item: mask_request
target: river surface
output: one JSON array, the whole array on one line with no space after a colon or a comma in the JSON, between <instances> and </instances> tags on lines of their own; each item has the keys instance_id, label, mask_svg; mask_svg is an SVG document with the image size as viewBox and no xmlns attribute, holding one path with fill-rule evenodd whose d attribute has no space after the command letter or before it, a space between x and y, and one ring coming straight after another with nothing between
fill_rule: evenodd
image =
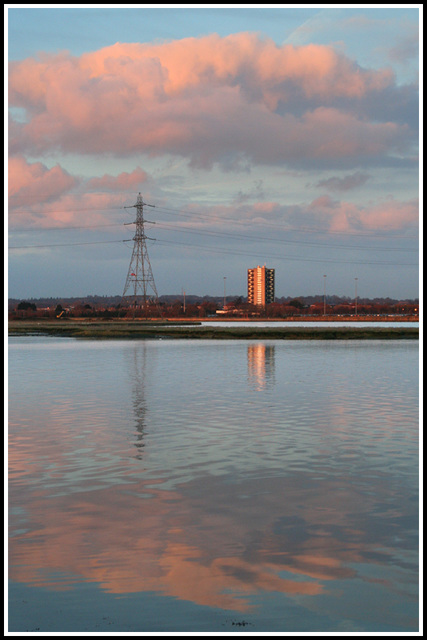
<instances>
[{"instance_id":1,"label":"river surface","mask_svg":"<svg viewBox=\"0 0 427 640\"><path fill-rule=\"evenodd\" d=\"M325 327L349 327L358 328L375 327L379 328L383 327L390 328L419 328L419 322L391 321L368 321L364 322L354 321L274 321L214 321L202 321L201 324L207 326L212 326L233 327L237 326L254 327L306 327L312 328Z\"/></svg>"},{"instance_id":2,"label":"river surface","mask_svg":"<svg viewBox=\"0 0 427 640\"><path fill-rule=\"evenodd\" d=\"M199 341L149 340L103 341L45 337L9 338L8 405L9 420L8 547L9 558L8 627L10 632L189 633L331 633L416 632L419 628L419 550L419 452L418 341Z\"/></svg>"}]
</instances>

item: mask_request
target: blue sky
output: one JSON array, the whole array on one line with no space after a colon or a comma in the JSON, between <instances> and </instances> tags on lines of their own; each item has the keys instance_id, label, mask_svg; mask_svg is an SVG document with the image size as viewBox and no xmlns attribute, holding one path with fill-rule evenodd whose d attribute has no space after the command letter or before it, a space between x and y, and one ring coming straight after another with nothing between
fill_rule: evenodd
<instances>
[{"instance_id":1,"label":"blue sky","mask_svg":"<svg viewBox=\"0 0 427 640\"><path fill-rule=\"evenodd\" d=\"M18 298L122 294L131 255L132 214L123 207L134 204L139 191L150 205L149 253L158 294L222 295L226 277L227 295L246 295L246 269L262 264L276 269L276 296L321 295L326 274L328 293L353 297L356 277L359 297L413 298L418 296L419 100L419 5L357 6L241 5L234 7L80 5L31 8L6 4L9 89L9 235L8 296Z\"/></svg>"}]
</instances>

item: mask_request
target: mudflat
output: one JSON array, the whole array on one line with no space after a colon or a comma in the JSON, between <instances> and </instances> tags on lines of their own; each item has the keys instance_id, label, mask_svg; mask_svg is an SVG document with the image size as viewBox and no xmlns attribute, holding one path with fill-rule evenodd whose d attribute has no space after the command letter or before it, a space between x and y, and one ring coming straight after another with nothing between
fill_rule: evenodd
<instances>
[{"instance_id":1,"label":"mudflat","mask_svg":"<svg viewBox=\"0 0 427 640\"><path fill-rule=\"evenodd\" d=\"M128 321L92 321L66 320L34 321L21 320L8 322L8 336L38 335L101 339L159 339L163 338L190 339L265 339L310 340L407 339L419 339L419 327L392 327L352 326L346 327L316 326L310 327L278 326L273 323L269 327L249 326L206 326L199 322L143 321L136 320Z\"/></svg>"}]
</instances>

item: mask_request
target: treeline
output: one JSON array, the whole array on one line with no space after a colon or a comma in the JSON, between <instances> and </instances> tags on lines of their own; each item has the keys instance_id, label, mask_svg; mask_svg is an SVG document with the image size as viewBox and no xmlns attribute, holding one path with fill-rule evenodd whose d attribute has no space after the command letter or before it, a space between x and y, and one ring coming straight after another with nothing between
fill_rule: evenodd
<instances>
[{"instance_id":1,"label":"treeline","mask_svg":"<svg viewBox=\"0 0 427 640\"><path fill-rule=\"evenodd\" d=\"M111 296L88 295L81 297L48 297L19 299L9 298L8 303L9 309L16 309L20 303L29 303L35 305L37 309L55 308L59 303L63 306L84 305L88 304L95 308L110 308L122 304L123 300L121 295ZM224 296L207 296L172 294L159 296L159 303L167 305L173 304L177 301L198 305L208 302L217 304L219 309L224 303ZM283 297L276 297L275 303L287 304L296 299L304 306L319 303L323 303L324 299L323 295L309 295L311 296ZM401 303L409 303L418 304L418 299L396 299L388 297L384 298L357 298L358 303L391 305ZM347 296L327 295L326 300L328 305L351 304L355 300ZM241 304L247 302L247 298L240 296L227 296L225 300L226 304Z\"/></svg>"},{"instance_id":2,"label":"treeline","mask_svg":"<svg viewBox=\"0 0 427 640\"><path fill-rule=\"evenodd\" d=\"M419 312L418 300L395 300L388 298L362 299L354 300L337 296L313 296L293 298L280 298L265 307L259 307L249 304L244 297L226 297L224 306L224 298L189 296L161 296L157 304L152 304L148 309L136 308L123 302L121 296L111 297L89 296L84 298L46 299L15 301L9 300L9 315L10 319L29 318L92 318L157 317L173 318L194 317L233 317L252 318L256 317L279 318L318 316L385 316L390 315L417 316Z\"/></svg>"}]
</instances>

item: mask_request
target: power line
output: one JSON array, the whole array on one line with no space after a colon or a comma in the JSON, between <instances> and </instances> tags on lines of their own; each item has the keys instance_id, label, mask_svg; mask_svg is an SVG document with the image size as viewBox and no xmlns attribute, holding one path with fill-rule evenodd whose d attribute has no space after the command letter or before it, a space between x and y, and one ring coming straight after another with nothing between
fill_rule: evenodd
<instances>
[{"instance_id":1,"label":"power line","mask_svg":"<svg viewBox=\"0 0 427 640\"><path fill-rule=\"evenodd\" d=\"M58 247L71 246L92 245L96 244L119 243L127 242L130 240L111 240L107 241L82 242L74 243L61 243L55 244L33 245L27 245L13 246L9 247L10 250L17 249L24 249L43 248Z\"/></svg>"},{"instance_id":2,"label":"power line","mask_svg":"<svg viewBox=\"0 0 427 640\"><path fill-rule=\"evenodd\" d=\"M41 232L48 231L56 231L73 230L90 229L97 228L112 227L123 226L123 223L115 223L113 224L109 224L87 225L76 226L66 227L31 227L23 229L11 229L10 231L13 233L26 233L29 231Z\"/></svg>"},{"instance_id":3,"label":"power line","mask_svg":"<svg viewBox=\"0 0 427 640\"><path fill-rule=\"evenodd\" d=\"M184 227L184 228L159 221L160 228L169 229L183 233L209 236L214 237L247 240L254 242L267 242L277 244L286 244L333 249L381 251L414 251L414 249L352 246L297 240L288 240L261 236L255 237L245 234L241 234L230 231L196 230L192 228ZM360 260L356 261L347 259L343 260L331 258L318 259L314 258L303 258L299 256L269 254L269 259L309 262L320 262L379 265L388 266L418 266L417 264ZM247 225L247 221L237 220L216 216L209 216L187 211L158 206L154 207L160 211L207 220L212 223L216 221ZM130 240L106 240L104 241L61 243L47 243L40 245L17 245L9 247L10 250L92 245L125 242ZM382 237L378 234L360 234L352 232L334 232L328 231L290 228L285 225L270 223L264 221L260 224L289 232L327 234L334 233L341 235L375 238ZM63 231L102 228L122 226L123 222L114 224L82 225L66 227L28 228L20 230L17 232L40 231ZM201 249L205 251L235 255L249 255L253 256L253 252L248 252L215 248L198 245L182 243L176 241L158 240L158 244L170 244ZM106 209L74 209L71 211L113 211L113 206ZM127 207L120 207L115 210L124 209ZM144 234L144 241L148 238ZM258 224L255 220L254 224Z\"/></svg>"},{"instance_id":4,"label":"power line","mask_svg":"<svg viewBox=\"0 0 427 640\"><path fill-rule=\"evenodd\" d=\"M92 207L84 208L77 208L57 210L48 210L43 213L49 214L68 213L91 211L113 211L115 212L120 211L126 207L120 206L122 207L112 207L96 208ZM34 212L28 211L27 207L25 210L14 209L8 211L9 215L16 215L14 214L22 215L26 214L29 215L33 215Z\"/></svg>"},{"instance_id":5,"label":"power line","mask_svg":"<svg viewBox=\"0 0 427 640\"><path fill-rule=\"evenodd\" d=\"M376 238L383 237L389 237L387 234L374 232L366 232L360 233L356 231L336 231L325 229L321 229L290 227L287 225L282 225L265 221L262 222L252 221L252 224L259 224L263 226L267 226L300 233L327 234L344 235L360 237L372 237ZM176 214L208 221L212 222L215 221L231 223L241 225L241 224L248 225L247 221L234 219L216 215L209 215L187 210L170 208L157 205L153 205L158 210L170 214ZM48 214L67 213L90 211L111 211L115 213L126 208L124 205L120 207L94 208L87 208L59 210L51 210L47 212ZM18 210L9 211L9 214L24 214L33 215L29 210ZM417 236L393 235L393 238L406 239L417 239Z\"/></svg>"},{"instance_id":6,"label":"power line","mask_svg":"<svg viewBox=\"0 0 427 640\"><path fill-rule=\"evenodd\" d=\"M344 245L336 245L328 243L319 243L294 240L288 240L258 236L254 237L249 235L241 234L237 234L232 232L204 231L196 231L186 228L181 228L174 225L169 225L158 221L157 225L161 228L177 230L177 231L185 233L191 233L201 235L209 235L221 237L227 237L238 238L255 241L264 241L272 243L279 243L295 245L296 244L317 247L324 247L338 249L381 251L394 251L401 252L413 251L415 249L374 247L365 247L358 245L354 246Z\"/></svg>"},{"instance_id":7,"label":"power line","mask_svg":"<svg viewBox=\"0 0 427 640\"><path fill-rule=\"evenodd\" d=\"M389 237L388 234L380 234L376 232L369 233L369 232L360 233L351 231L336 231L328 230L292 227L285 225L263 221L261 222L252 221L252 224L259 224L263 226L270 226L270 227L283 229L287 231L292 231L300 233L329 234L344 235L366 237ZM156 209L165 212L169 212L186 216L198 218L204 220L226 222L231 223L248 225L247 221L237 220L230 218L219 216L214 216L177 209L168 208L156 205ZM417 239L417 236L411 236L393 235L394 238L405 239Z\"/></svg>"},{"instance_id":8,"label":"power line","mask_svg":"<svg viewBox=\"0 0 427 640\"><path fill-rule=\"evenodd\" d=\"M329 263L350 264L375 265L390 266L411 266L416 267L419 265L415 263L403 263L376 261L367 261L363 260L359 261L343 259L343 260L327 258L323 259L307 258L302 258L298 256L267 254L262 254L263 258L286 260L293 261ZM160 240L156 240L156 244L169 244L187 247L192 249L196 248L215 253L220 253L232 255L246 255L254 257L254 252L248 252L236 250L231 250L214 248L201 245L196 245L174 241Z\"/></svg>"},{"instance_id":9,"label":"power line","mask_svg":"<svg viewBox=\"0 0 427 640\"><path fill-rule=\"evenodd\" d=\"M355 264L394 266L418 266L418 264L412 263L391 262L377 261L369 261L363 260L357 261L346 259L337 259L325 258L321 259L309 258L301 258L300 256L267 254L263 256L273 259L308 262L319 262ZM123 243L130 242L130 239L112 240L88 242L62 243L52 243L40 245L28 245L10 246L9 250L28 249L34 249L55 247L78 246L113 243ZM247 255L254 256L254 252L246 252L238 250L231 250L214 248L203 245L197 245L179 242L178 241L156 240L157 244L169 244L188 247L192 249L197 248L210 252L227 254L232 255Z\"/></svg>"},{"instance_id":10,"label":"power line","mask_svg":"<svg viewBox=\"0 0 427 640\"><path fill-rule=\"evenodd\" d=\"M186 227L184 228L159 221L157 224L162 228L175 230L182 233L190 233L200 235L208 235L220 237L228 237L256 241L261 241L286 244L311 246L316 247L324 247L336 249L360 250L402 252L414 251L418 249L412 249L393 247L389 248L379 247L364 247L360 245L353 246L347 245L339 245L328 243L321 243L296 240L289 240L259 236L255 237L244 234L239 234L232 232L225 232L206 230L196 230ZM12 230L12 233L25 233L29 231L39 232L48 231L63 231L102 228L107 228L123 226L123 223L116 223L112 224L86 225L66 227L56 227L16 229Z\"/></svg>"},{"instance_id":11,"label":"power line","mask_svg":"<svg viewBox=\"0 0 427 640\"><path fill-rule=\"evenodd\" d=\"M309 258L302 258L298 256L286 255L279 255L269 254L264 256L273 259L308 262L319 262L355 264L394 266L418 266L418 264L412 263L391 262L377 261L369 261L363 260L357 261L346 259L337 259L325 258L321 259ZM123 243L130 242L130 239L116 240L88 242L64 243L55 243L39 245L22 245L9 247L10 250L47 248L54 247L79 246L100 244L117 243ZM206 251L231 255L247 255L254 256L254 252L246 252L238 250L230 250L214 248L203 245L196 245L174 241L160 240L155 240L160 245L169 244L188 247L193 249L198 248Z\"/></svg>"}]
</instances>

